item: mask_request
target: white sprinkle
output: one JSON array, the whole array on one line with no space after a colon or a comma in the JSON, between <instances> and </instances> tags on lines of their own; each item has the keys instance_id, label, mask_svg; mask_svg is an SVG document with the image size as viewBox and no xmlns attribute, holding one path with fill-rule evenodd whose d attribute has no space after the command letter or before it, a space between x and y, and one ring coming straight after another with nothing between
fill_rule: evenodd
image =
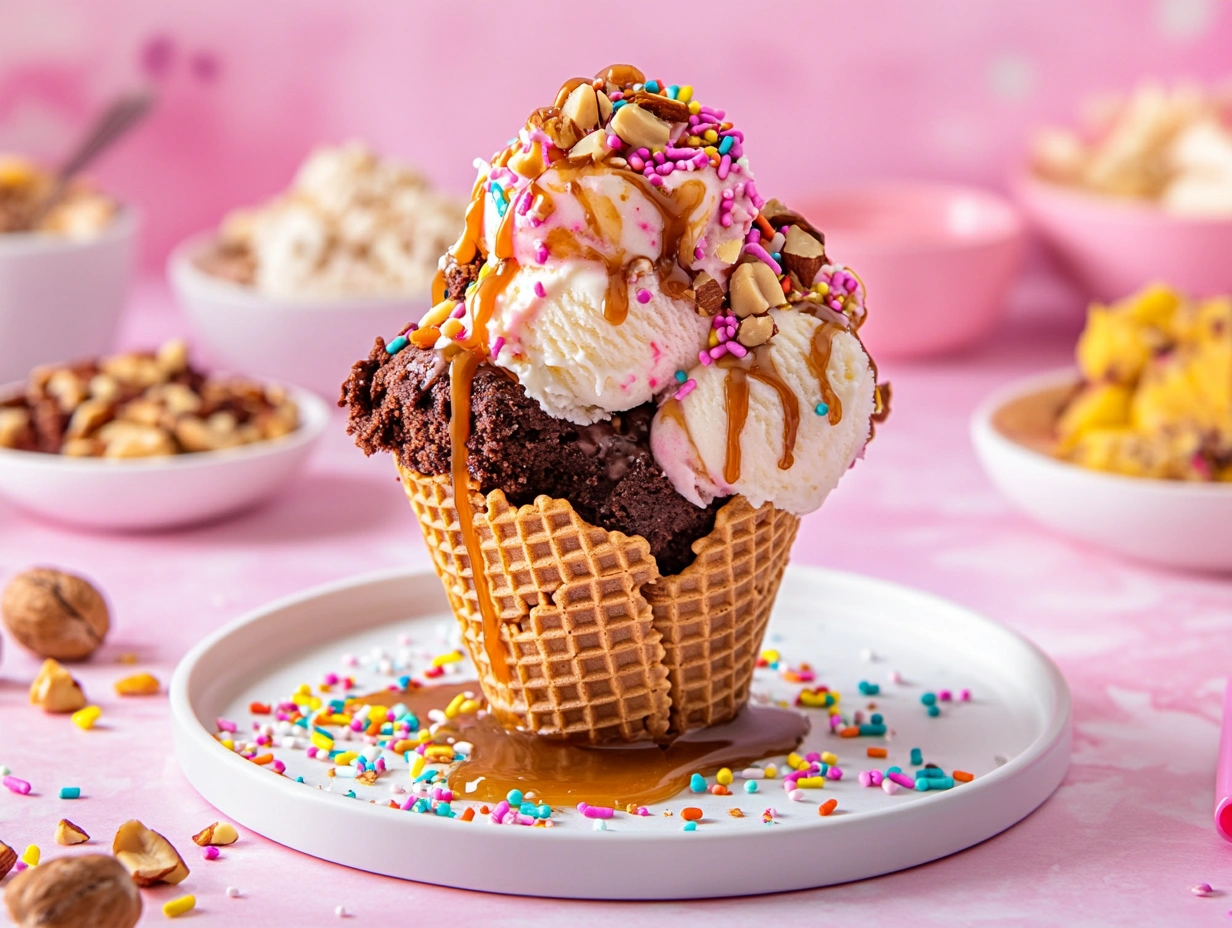
<instances>
[{"instance_id":1,"label":"white sprinkle","mask_svg":"<svg viewBox=\"0 0 1232 928\"><path fill-rule=\"evenodd\" d=\"M595 831L600 832L607 830L607 826L605 821L601 819L595 819L591 828Z\"/></svg>"},{"instance_id":2,"label":"white sprinkle","mask_svg":"<svg viewBox=\"0 0 1232 928\"><path fill-rule=\"evenodd\" d=\"M888 778L883 779L881 786L884 792L891 795L895 794L899 789L899 784Z\"/></svg>"},{"instance_id":3,"label":"white sprinkle","mask_svg":"<svg viewBox=\"0 0 1232 928\"><path fill-rule=\"evenodd\" d=\"M345 918L350 917L350 914L344 906L339 905L335 908L334 912L336 917L341 918Z\"/></svg>"},{"instance_id":4,"label":"white sprinkle","mask_svg":"<svg viewBox=\"0 0 1232 928\"><path fill-rule=\"evenodd\" d=\"M350 654L345 654L341 659L342 665L352 667L357 666L359 662L357 656Z\"/></svg>"},{"instance_id":5,"label":"white sprinkle","mask_svg":"<svg viewBox=\"0 0 1232 928\"><path fill-rule=\"evenodd\" d=\"M866 662L873 662L876 658L876 656L872 649L866 648L861 650L860 655L862 660Z\"/></svg>"},{"instance_id":6,"label":"white sprinkle","mask_svg":"<svg viewBox=\"0 0 1232 928\"><path fill-rule=\"evenodd\" d=\"M10 768L4 765L0 765L0 776L8 776L11 772Z\"/></svg>"},{"instance_id":7,"label":"white sprinkle","mask_svg":"<svg viewBox=\"0 0 1232 928\"><path fill-rule=\"evenodd\" d=\"M397 795L402 795L406 793L405 788L401 785L396 783L391 785L390 790L391 793Z\"/></svg>"},{"instance_id":8,"label":"white sprinkle","mask_svg":"<svg viewBox=\"0 0 1232 928\"><path fill-rule=\"evenodd\" d=\"M808 800L808 796L805 790L801 789L793 789L788 792L788 798L793 801L803 802Z\"/></svg>"},{"instance_id":9,"label":"white sprinkle","mask_svg":"<svg viewBox=\"0 0 1232 928\"><path fill-rule=\"evenodd\" d=\"M399 635L397 641L399 645L410 645L412 642L412 637L408 634L404 633Z\"/></svg>"},{"instance_id":10,"label":"white sprinkle","mask_svg":"<svg viewBox=\"0 0 1232 928\"><path fill-rule=\"evenodd\" d=\"M239 898L241 894L239 889L233 886L228 886L225 891L228 898Z\"/></svg>"},{"instance_id":11,"label":"white sprinkle","mask_svg":"<svg viewBox=\"0 0 1232 928\"><path fill-rule=\"evenodd\" d=\"M896 670L891 670L888 675L888 678L891 683L899 684L903 682L903 678L900 672Z\"/></svg>"},{"instance_id":12,"label":"white sprinkle","mask_svg":"<svg viewBox=\"0 0 1232 928\"><path fill-rule=\"evenodd\" d=\"M760 780L765 778L765 773L764 769L754 767L750 767L741 771L739 775L742 779L749 780Z\"/></svg>"}]
</instances>

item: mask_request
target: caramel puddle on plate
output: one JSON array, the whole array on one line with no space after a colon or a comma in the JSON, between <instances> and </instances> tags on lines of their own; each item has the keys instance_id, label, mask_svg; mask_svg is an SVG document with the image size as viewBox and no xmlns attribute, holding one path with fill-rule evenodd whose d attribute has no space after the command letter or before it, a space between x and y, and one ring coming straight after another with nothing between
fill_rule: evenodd
<instances>
[{"instance_id":1,"label":"caramel puddle on plate","mask_svg":"<svg viewBox=\"0 0 1232 928\"><path fill-rule=\"evenodd\" d=\"M1002 435L1015 443L1050 457L1056 457L1056 427L1063 409L1078 387L1073 384L1055 386L1017 397L996 409L992 417L992 426Z\"/></svg>"},{"instance_id":2,"label":"caramel puddle on plate","mask_svg":"<svg viewBox=\"0 0 1232 928\"><path fill-rule=\"evenodd\" d=\"M447 784L458 798L495 804L503 800L511 789L534 792L538 802L571 807L579 802L623 808L630 803L641 805L670 799L688 787L692 773L712 773L723 766L738 770L767 757L788 754L796 749L811 727L808 719L796 710L748 705L733 722L690 733L663 747L652 743L597 747L542 738L526 732L504 730L490 713L481 718L472 715L458 716L439 731L473 745L472 757L453 766ZM420 720L432 709L443 709L458 692L479 690L476 680L462 683L418 688L401 692L388 690L357 698L356 702L386 705L402 701Z\"/></svg>"}]
</instances>

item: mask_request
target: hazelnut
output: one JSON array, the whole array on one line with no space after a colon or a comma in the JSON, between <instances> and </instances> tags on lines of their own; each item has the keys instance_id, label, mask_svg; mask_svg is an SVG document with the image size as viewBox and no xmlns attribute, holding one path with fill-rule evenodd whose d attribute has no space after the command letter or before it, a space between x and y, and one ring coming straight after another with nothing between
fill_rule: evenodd
<instances>
[{"instance_id":1,"label":"hazelnut","mask_svg":"<svg viewBox=\"0 0 1232 928\"><path fill-rule=\"evenodd\" d=\"M695 303L698 313L713 316L721 309L724 299L724 292L721 284L707 273L701 271L693 282L693 289L695 293Z\"/></svg>"},{"instance_id":2,"label":"hazelnut","mask_svg":"<svg viewBox=\"0 0 1232 928\"><path fill-rule=\"evenodd\" d=\"M808 289L825 261L824 247L820 241L811 235L802 226L794 225L788 229L782 249L783 264L785 268L796 277L803 289Z\"/></svg>"},{"instance_id":3,"label":"hazelnut","mask_svg":"<svg viewBox=\"0 0 1232 928\"><path fill-rule=\"evenodd\" d=\"M600 125L605 126L608 122L612 113L613 106L611 101L607 94L601 90L596 93Z\"/></svg>"},{"instance_id":4,"label":"hazelnut","mask_svg":"<svg viewBox=\"0 0 1232 928\"><path fill-rule=\"evenodd\" d=\"M15 865L18 860L17 852L12 848L0 841L0 880L2 880Z\"/></svg>"},{"instance_id":5,"label":"hazelnut","mask_svg":"<svg viewBox=\"0 0 1232 928\"><path fill-rule=\"evenodd\" d=\"M10 916L18 928L79 928L85 924L95 928L133 928L140 919L142 908L140 893L121 865L112 856L91 854L58 858L19 873L10 883L5 893L5 900Z\"/></svg>"},{"instance_id":6,"label":"hazelnut","mask_svg":"<svg viewBox=\"0 0 1232 928\"><path fill-rule=\"evenodd\" d=\"M73 413L64 436L68 440L82 438L90 435L113 417L113 407L111 403L95 399L88 399L81 403Z\"/></svg>"},{"instance_id":7,"label":"hazelnut","mask_svg":"<svg viewBox=\"0 0 1232 928\"><path fill-rule=\"evenodd\" d=\"M68 846L84 843L89 840L89 835L81 828L67 819L61 819L55 831L55 840L58 844Z\"/></svg>"},{"instance_id":8,"label":"hazelnut","mask_svg":"<svg viewBox=\"0 0 1232 928\"><path fill-rule=\"evenodd\" d=\"M616 110L611 121L611 130L633 149L644 147L650 149L662 148L667 144L670 134L670 125L639 105L631 103Z\"/></svg>"},{"instance_id":9,"label":"hazelnut","mask_svg":"<svg viewBox=\"0 0 1232 928\"><path fill-rule=\"evenodd\" d=\"M601 161L612 152L602 131L593 131L575 144L569 151L567 157L571 162Z\"/></svg>"},{"instance_id":10,"label":"hazelnut","mask_svg":"<svg viewBox=\"0 0 1232 928\"><path fill-rule=\"evenodd\" d=\"M215 822L197 834L193 836L193 841L200 846L227 846L235 843L238 839L238 833L234 826L229 823L224 823Z\"/></svg>"},{"instance_id":11,"label":"hazelnut","mask_svg":"<svg viewBox=\"0 0 1232 928\"><path fill-rule=\"evenodd\" d=\"M787 301L777 276L769 266L760 261L751 261L737 267L732 276L730 288L730 302L733 313L740 318L763 313L772 307L786 305Z\"/></svg>"},{"instance_id":12,"label":"hazelnut","mask_svg":"<svg viewBox=\"0 0 1232 928\"><path fill-rule=\"evenodd\" d=\"M148 887L160 882L177 884L188 876L189 870L176 850L164 836L146 827L139 820L129 820L120 826L113 841L113 852L116 858L129 873L137 886Z\"/></svg>"},{"instance_id":13,"label":"hazelnut","mask_svg":"<svg viewBox=\"0 0 1232 928\"><path fill-rule=\"evenodd\" d=\"M38 656L65 661L81 660L88 657L103 641L109 629L110 621L106 603L96 588L83 578L50 568L36 568L14 577L5 588L0 606L5 625L16 640Z\"/></svg>"},{"instance_id":14,"label":"hazelnut","mask_svg":"<svg viewBox=\"0 0 1232 928\"><path fill-rule=\"evenodd\" d=\"M30 702L50 713L71 713L85 707L87 702L84 692L78 682L55 660L47 658L30 688Z\"/></svg>"},{"instance_id":15,"label":"hazelnut","mask_svg":"<svg viewBox=\"0 0 1232 928\"><path fill-rule=\"evenodd\" d=\"M657 117L670 123L675 122L687 122L690 115L689 109L687 104L664 95L642 91L638 91L629 96L630 101L655 115Z\"/></svg>"}]
</instances>

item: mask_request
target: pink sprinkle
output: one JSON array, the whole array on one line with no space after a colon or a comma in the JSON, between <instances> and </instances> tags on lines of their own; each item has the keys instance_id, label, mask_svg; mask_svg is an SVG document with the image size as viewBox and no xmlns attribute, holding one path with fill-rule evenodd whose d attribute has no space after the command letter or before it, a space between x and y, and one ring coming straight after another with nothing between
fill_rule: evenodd
<instances>
[{"instance_id":1,"label":"pink sprinkle","mask_svg":"<svg viewBox=\"0 0 1232 928\"><path fill-rule=\"evenodd\" d=\"M959 696L959 700L964 702L966 701L970 701L971 697L971 693L969 689L961 689Z\"/></svg>"},{"instance_id":2,"label":"pink sprinkle","mask_svg":"<svg viewBox=\"0 0 1232 928\"><path fill-rule=\"evenodd\" d=\"M284 773L286 769L286 765L280 760L276 759L271 763L271 768L275 773L280 774Z\"/></svg>"},{"instance_id":3,"label":"pink sprinkle","mask_svg":"<svg viewBox=\"0 0 1232 928\"><path fill-rule=\"evenodd\" d=\"M379 772L384 772L386 769L386 764L384 758L378 757L375 763L375 770Z\"/></svg>"},{"instance_id":4,"label":"pink sprinkle","mask_svg":"<svg viewBox=\"0 0 1232 928\"><path fill-rule=\"evenodd\" d=\"M841 717L837 715L832 715L829 719L829 723L832 730L834 730L843 727L843 722Z\"/></svg>"},{"instance_id":5,"label":"pink sprinkle","mask_svg":"<svg viewBox=\"0 0 1232 928\"><path fill-rule=\"evenodd\" d=\"M748 349L736 341L732 340L725 343L721 346L727 349L731 354L737 358L744 358L748 353Z\"/></svg>"},{"instance_id":6,"label":"pink sprinkle","mask_svg":"<svg viewBox=\"0 0 1232 928\"><path fill-rule=\"evenodd\" d=\"M1203 882L1196 885L1191 888L1191 893L1197 896L1204 897L1209 895L1214 891L1212 886L1208 883Z\"/></svg>"},{"instance_id":7,"label":"pink sprinkle","mask_svg":"<svg viewBox=\"0 0 1232 928\"><path fill-rule=\"evenodd\" d=\"M887 778L905 789L914 789L915 785L915 779L903 773L892 772L887 775Z\"/></svg>"},{"instance_id":8,"label":"pink sprinkle","mask_svg":"<svg viewBox=\"0 0 1232 928\"><path fill-rule=\"evenodd\" d=\"M698 354L699 361L704 367L710 364L712 360L708 352L704 350Z\"/></svg>"},{"instance_id":9,"label":"pink sprinkle","mask_svg":"<svg viewBox=\"0 0 1232 928\"><path fill-rule=\"evenodd\" d=\"M542 298L546 297L546 290L542 282L543 281L536 280L534 286L534 291L537 297Z\"/></svg>"},{"instance_id":10,"label":"pink sprinkle","mask_svg":"<svg viewBox=\"0 0 1232 928\"><path fill-rule=\"evenodd\" d=\"M465 315L466 309L464 304L459 304L450 314L452 318L459 319L463 318Z\"/></svg>"},{"instance_id":11,"label":"pink sprinkle","mask_svg":"<svg viewBox=\"0 0 1232 928\"><path fill-rule=\"evenodd\" d=\"M656 174L650 177L650 182L652 186L659 187L663 185L663 181L661 177Z\"/></svg>"},{"instance_id":12,"label":"pink sprinkle","mask_svg":"<svg viewBox=\"0 0 1232 928\"><path fill-rule=\"evenodd\" d=\"M548 250L544 242L537 240L533 244L536 261L540 264L544 264L548 257Z\"/></svg>"},{"instance_id":13,"label":"pink sprinkle","mask_svg":"<svg viewBox=\"0 0 1232 928\"><path fill-rule=\"evenodd\" d=\"M838 766L830 766L827 771L826 776L833 780L841 780L843 776L843 771Z\"/></svg>"},{"instance_id":14,"label":"pink sprinkle","mask_svg":"<svg viewBox=\"0 0 1232 928\"><path fill-rule=\"evenodd\" d=\"M612 134L607 137L607 144L610 149L615 150L620 150L623 146L622 140L616 135Z\"/></svg>"},{"instance_id":15,"label":"pink sprinkle","mask_svg":"<svg viewBox=\"0 0 1232 928\"><path fill-rule=\"evenodd\" d=\"M696 388L697 384L694 379L689 379L675 392L674 399L681 400L686 397Z\"/></svg>"},{"instance_id":16,"label":"pink sprinkle","mask_svg":"<svg viewBox=\"0 0 1232 928\"><path fill-rule=\"evenodd\" d=\"M721 159L720 163L717 170L717 175L720 180L726 179L730 171L731 165L731 159L729 154L724 154Z\"/></svg>"},{"instance_id":17,"label":"pink sprinkle","mask_svg":"<svg viewBox=\"0 0 1232 928\"><path fill-rule=\"evenodd\" d=\"M717 360L727 353L727 345L725 343L715 346L709 350L709 355L712 359Z\"/></svg>"},{"instance_id":18,"label":"pink sprinkle","mask_svg":"<svg viewBox=\"0 0 1232 928\"><path fill-rule=\"evenodd\" d=\"M669 175L675 170L675 164L671 162L668 162L663 164L658 165L656 169L657 173L664 176Z\"/></svg>"},{"instance_id":19,"label":"pink sprinkle","mask_svg":"<svg viewBox=\"0 0 1232 928\"><path fill-rule=\"evenodd\" d=\"M331 686L335 685L339 682L339 678L337 674L331 672L326 674L323 682L327 685Z\"/></svg>"},{"instance_id":20,"label":"pink sprinkle","mask_svg":"<svg viewBox=\"0 0 1232 928\"><path fill-rule=\"evenodd\" d=\"M580 802L577 807L578 809L585 817L593 819L611 819L614 815L614 809L607 807L600 807L588 805L584 802Z\"/></svg>"},{"instance_id":21,"label":"pink sprinkle","mask_svg":"<svg viewBox=\"0 0 1232 928\"><path fill-rule=\"evenodd\" d=\"M412 810L417 800L414 795L410 795L400 807L403 811L408 811Z\"/></svg>"},{"instance_id":22,"label":"pink sprinkle","mask_svg":"<svg viewBox=\"0 0 1232 928\"><path fill-rule=\"evenodd\" d=\"M2 781L4 786L12 792L21 795L28 795L32 788L30 783L14 776L5 776Z\"/></svg>"},{"instance_id":23,"label":"pink sprinkle","mask_svg":"<svg viewBox=\"0 0 1232 928\"><path fill-rule=\"evenodd\" d=\"M367 727L362 719L353 719L349 726L350 730L357 732L362 731Z\"/></svg>"},{"instance_id":24,"label":"pink sprinkle","mask_svg":"<svg viewBox=\"0 0 1232 928\"><path fill-rule=\"evenodd\" d=\"M637 301L642 304L646 304L649 303L652 297L651 293L645 289L639 289L637 293Z\"/></svg>"},{"instance_id":25,"label":"pink sprinkle","mask_svg":"<svg viewBox=\"0 0 1232 928\"><path fill-rule=\"evenodd\" d=\"M649 809L645 806L639 806L636 811L636 814L643 817L649 816L651 814Z\"/></svg>"},{"instance_id":26,"label":"pink sprinkle","mask_svg":"<svg viewBox=\"0 0 1232 928\"><path fill-rule=\"evenodd\" d=\"M900 672L896 670L891 670L888 675L888 678L891 683L897 684L902 682L903 678Z\"/></svg>"},{"instance_id":27,"label":"pink sprinkle","mask_svg":"<svg viewBox=\"0 0 1232 928\"><path fill-rule=\"evenodd\" d=\"M864 770L858 776L858 781L862 787L872 787L871 771Z\"/></svg>"},{"instance_id":28,"label":"pink sprinkle","mask_svg":"<svg viewBox=\"0 0 1232 928\"><path fill-rule=\"evenodd\" d=\"M235 733L238 731L236 723L230 720L222 718L217 718L217 730L231 733Z\"/></svg>"},{"instance_id":29,"label":"pink sprinkle","mask_svg":"<svg viewBox=\"0 0 1232 928\"><path fill-rule=\"evenodd\" d=\"M641 158L636 155L629 155L627 159L629 165L634 171L643 172L646 165L642 158Z\"/></svg>"},{"instance_id":30,"label":"pink sprinkle","mask_svg":"<svg viewBox=\"0 0 1232 928\"><path fill-rule=\"evenodd\" d=\"M306 750L306 755L309 759L313 759L317 756L318 750L315 746L309 746Z\"/></svg>"},{"instance_id":31,"label":"pink sprinkle","mask_svg":"<svg viewBox=\"0 0 1232 928\"><path fill-rule=\"evenodd\" d=\"M498 356L505 343L505 339L503 336L499 336L493 341L492 351L492 355L494 358Z\"/></svg>"},{"instance_id":32,"label":"pink sprinkle","mask_svg":"<svg viewBox=\"0 0 1232 928\"><path fill-rule=\"evenodd\" d=\"M27 869L28 865L24 862L19 860L14 866L14 872L20 873Z\"/></svg>"},{"instance_id":33,"label":"pink sprinkle","mask_svg":"<svg viewBox=\"0 0 1232 928\"><path fill-rule=\"evenodd\" d=\"M212 845L204 848L203 851L203 855L204 859L212 861L212 860L216 860L220 857L220 853L217 847Z\"/></svg>"},{"instance_id":34,"label":"pink sprinkle","mask_svg":"<svg viewBox=\"0 0 1232 928\"><path fill-rule=\"evenodd\" d=\"M780 266L771 256L760 243L754 242L748 242L743 249L744 253L752 255L770 266L776 275L782 274L782 270Z\"/></svg>"},{"instance_id":35,"label":"pink sprinkle","mask_svg":"<svg viewBox=\"0 0 1232 928\"><path fill-rule=\"evenodd\" d=\"M938 692L938 699L942 701L947 701L947 702L952 700L952 695L950 691L943 689Z\"/></svg>"},{"instance_id":36,"label":"pink sprinkle","mask_svg":"<svg viewBox=\"0 0 1232 928\"><path fill-rule=\"evenodd\" d=\"M498 824L503 823L504 818L510 810L510 806L507 800L502 800L492 811L490 816L492 820Z\"/></svg>"}]
</instances>

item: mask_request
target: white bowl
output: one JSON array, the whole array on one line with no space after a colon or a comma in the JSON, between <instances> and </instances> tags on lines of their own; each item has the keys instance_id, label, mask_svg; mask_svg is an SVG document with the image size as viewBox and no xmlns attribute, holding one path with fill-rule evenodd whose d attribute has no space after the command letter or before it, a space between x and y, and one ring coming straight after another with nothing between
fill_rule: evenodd
<instances>
[{"instance_id":1,"label":"white bowl","mask_svg":"<svg viewBox=\"0 0 1232 928\"><path fill-rule=\"evenodd\" d=\"M1174 568L1223 572L1232 571L1232 485L1133 477L1095 471L1062 461L1009 438L993 424L995 413L1011 401L1044 391L1075 384L1079 378L1075 370L1056 371L1015 382L987 398L972 416L971 433L977 455L993 483L1015 505L1037 521L1064 534L1143 561Z\"/></svg>"},{"instance_id":2,"label":"white bowl","mask_svg":"<svg viewBox=\"0 0 1232 928\"><path fill-rule=\"evenodd\" d=\"M249 508L282 487L305 462L330 420L329 408L320 398L304 390L288 388L300 412L300 426L287 436L230 449L157 458L125 459L74 458L35 452L0 449L0 493L21 509L61 522L90 528L123 531L161 530L210 520ZM13 385L2 392L10 397L21 388Z\"/></svg>"},{"instance_id":3,"label":"white bowl","mask_svg":"<svg viewBox=\"0 0 1232 928\"><path fill-rule=\"evenodd\" d=\"M419 297L386 297L272 298L248 287L209 275L195 266L194 259L216 236L211 232L192 237L174 249L168 261L168 277L198 336L197 345L215 366L311 389L331 400L336 400L354 362L368 356L377 334L391 340L408 322L417 321L430 307L430 294Z\"/></svg>"},{"instance_id":4,"label":"white bowl","mask_svg":"<svg viewBox=\"0 0 1232 928\"><path fill-rule=\"evenodd\" d=\"M137 221L131 210L124 209L97 236L80 240L35 233L0 233L0 384L25 377L32 368L40 364L109 353L129 289Z\"/></svg>"}]
</instances>

